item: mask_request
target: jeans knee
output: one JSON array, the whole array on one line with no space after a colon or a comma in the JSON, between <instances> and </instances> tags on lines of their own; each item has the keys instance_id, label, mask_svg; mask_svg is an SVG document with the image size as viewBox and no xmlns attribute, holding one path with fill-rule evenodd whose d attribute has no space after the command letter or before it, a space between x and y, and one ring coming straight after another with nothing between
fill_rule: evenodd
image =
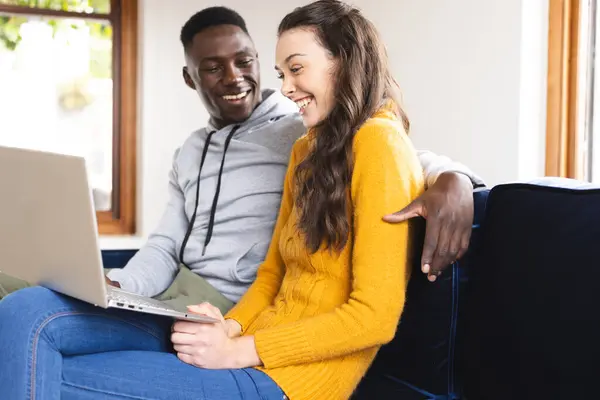
<instances>
[{"instance_id":1,"label":"jeans knee","mask_svg":"<svg viewBox=\"0 0 600 400\"><path fill-rule=\"evenodd\" d=\"M28 318L35 317L57 310L67 308L68 305L63 296L47 288L38 286L20 289L8 295L0 301L0 324L10 324L7 320L13 319L15 323L20 322Z\"/></svg>"}]
</instances>

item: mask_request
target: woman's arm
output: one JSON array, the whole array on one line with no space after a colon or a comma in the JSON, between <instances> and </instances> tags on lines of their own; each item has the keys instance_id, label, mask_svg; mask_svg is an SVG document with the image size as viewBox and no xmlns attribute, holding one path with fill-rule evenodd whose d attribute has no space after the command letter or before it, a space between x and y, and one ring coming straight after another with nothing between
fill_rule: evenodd
<instances>
[{"instance_id":1,"label":"woman's arm","mask_svg":"<svg viewBox=\"0 0 600 400\"><path fill-rule=\"evenodd\" d=\"M287 221L293 205L292 186L296 162L294 149L292 149L284 183L281 205L269 249L264 262L258 269L256 279L235 307L226 314L225 318L230 329L230 334L238 335L244 332L262 310L272 303L279 290L284 275L285 267L279 251L279 240L281 232ZM238 328L235 323L239 324Z\"/></svg>"},{"instance_id":2,"label":"woman's arm","mask_svg":"<svg viewBox=\"0 0 600 400\"><path fill-rule=\"evenodd\" d=\"M394 211L399 205L407 205L423 191L424 186L421 168L411 143L397 125L377 123L370 123L358 132L354 141L354 166L351 189L353 209L352 291L347 302L330 312L284 325L263 329L256 332L254 341L258 355L267 368L276 368L289 365L313 362L344 355L386 343L393 338L403 308L409 271L408 265L409 249L409 223L389 224L382 221L382 216Z\"/></svg>"}]
</instances>

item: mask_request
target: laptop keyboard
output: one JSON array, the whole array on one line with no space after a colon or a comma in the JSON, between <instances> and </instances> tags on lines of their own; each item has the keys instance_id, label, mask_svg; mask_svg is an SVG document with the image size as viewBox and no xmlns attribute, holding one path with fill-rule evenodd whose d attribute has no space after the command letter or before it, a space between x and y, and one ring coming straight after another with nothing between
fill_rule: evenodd
<instances>
[{"instance_id":1,"label":"laptop keyboard","mask_svg":"<svg viewBox=\"0 0 600 400\"><path fill-rule=\"evenodd\" d=\"M158 309L168 311L177 311L163 302L147 297L128 292L112 286L108 286L108 299L114 301L118 303L122 303L126 305L131 305L137 307L141 307Z\"/></svg>"}]
</instances>

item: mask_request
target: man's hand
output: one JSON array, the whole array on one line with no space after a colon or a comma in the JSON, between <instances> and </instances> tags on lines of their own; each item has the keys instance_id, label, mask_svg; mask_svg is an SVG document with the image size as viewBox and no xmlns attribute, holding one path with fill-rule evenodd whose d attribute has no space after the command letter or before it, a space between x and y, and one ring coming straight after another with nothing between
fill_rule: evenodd
<instances>
[{"instance_id":1,"label":"man's hand","mask_svg":"<svg viewBox=\"0 0 600 400\"><path fill-rule=\"evenodd\" d=\"M106 284L114 287L121 288L120 284L119 282L110 280L109 278L105 276L105 278Z\"/></svg>"},{"instance_id":2,"label":"man's hand","mask_svg":"<svg viewBox=\"0 0 600 400\"><path fill-rule=\"evenodd\" d=\"M426 231L421 263L423 273L427 274L430 281L434 282L444 268L462 257L468 248L471 234L474 213L473 196L473 187L469 178L462 174L450 172L441 174L435 183L420 196L402 210L384 217L385 221L392 223L399 223L418 216L424 217L426 221Z\"/></svg>"}]
</instances>

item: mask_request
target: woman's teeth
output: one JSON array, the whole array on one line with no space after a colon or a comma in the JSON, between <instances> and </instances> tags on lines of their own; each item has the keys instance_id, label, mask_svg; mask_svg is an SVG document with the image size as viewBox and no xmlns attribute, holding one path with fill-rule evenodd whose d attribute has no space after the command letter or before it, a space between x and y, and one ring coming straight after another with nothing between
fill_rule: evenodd
<instances>
[{"instance_id":1,"label":"woman's teeth","mask_svg":"<svg viewBox=\"0 0 600 400\"><path fill-rule=\"evenodd\" d=\"M306 98L296 101L296 103L302 113L306 107L313 99L311 96L310 98Z\"/></svg>"},{"instance_id":2,"label":"woman's teeth","mask_svg":"<svg viewBox=\"0 0 600 400\"><path fill-rule=\"evenodd\" d=\"M247 91L234 95L226 95L222 96L222 98L229 101L233 101L242 99L248 95L249 91Z\"/></svg>"}]
</instances>

